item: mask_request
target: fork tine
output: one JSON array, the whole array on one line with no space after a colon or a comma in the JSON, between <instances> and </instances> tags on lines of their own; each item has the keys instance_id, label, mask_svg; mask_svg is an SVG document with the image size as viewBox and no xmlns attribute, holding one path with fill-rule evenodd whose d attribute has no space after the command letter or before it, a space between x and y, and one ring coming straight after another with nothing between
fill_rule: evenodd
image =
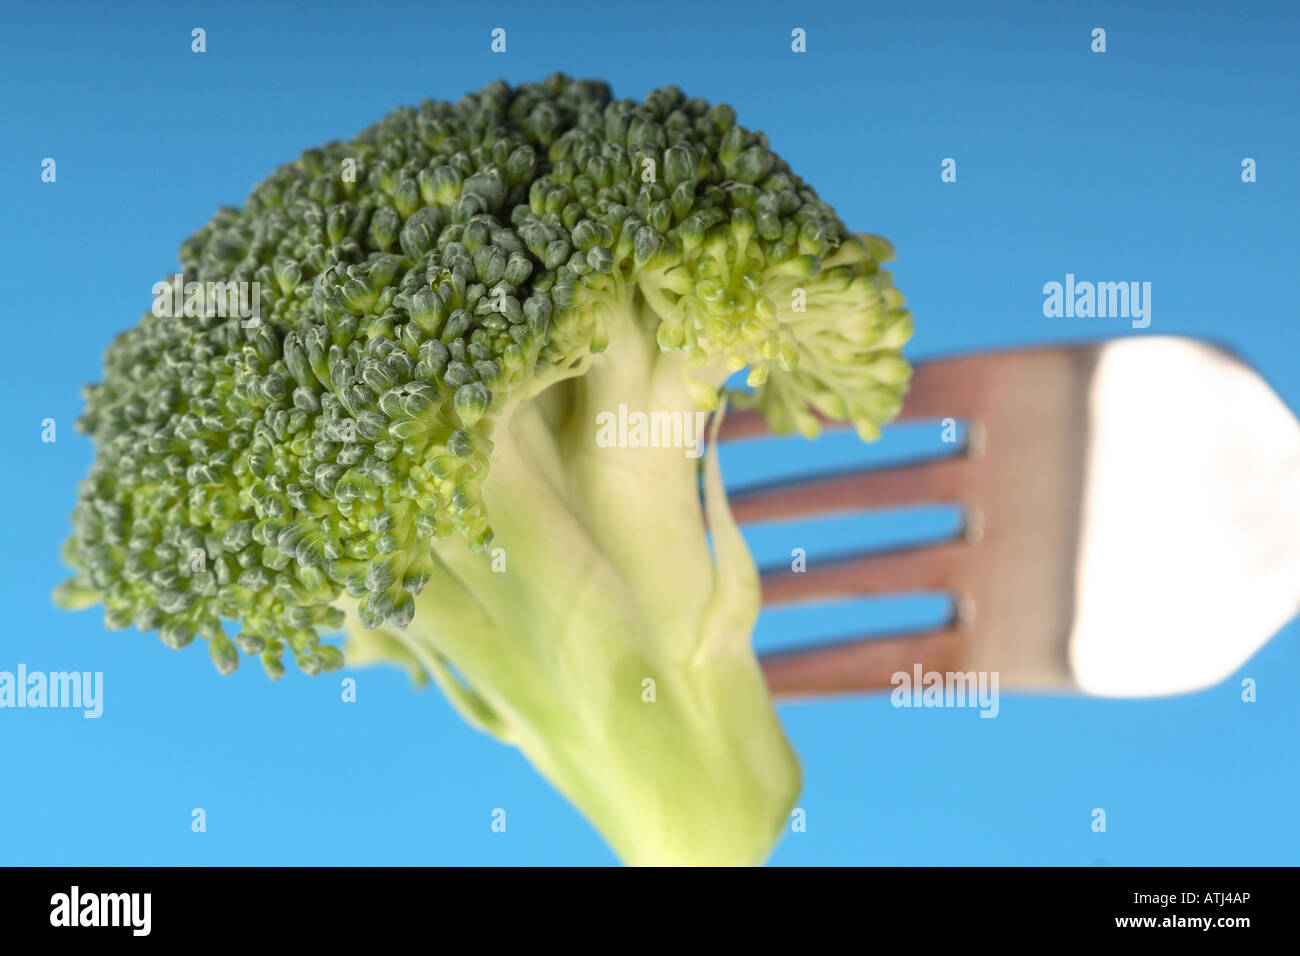
<instances>
[{"instance_id":1,"label":"fork tine","mask_svg":"<svg viewBox=\"0 0 1300 956\"><path fill-rule=\"evenodd\" d=\"M915 367L902 408L895 422L942 419L947 417L970 418L978 407L978 398L985 386L984 381L988 374L989 363L968 357L925 362ZM719 431L719 442L734 441L771 434L765 419L756 409L732 409L727 411ZM831 420L814 412L826 430L849 428L849 422Z\"/></svg>"},{"instance_id":2,"label":"fork tine","mask_svg":"<svg viewBox=\"0 0 1300 956\"><path fill-rule=\"evenodd\" d=\"M932 361L916 365L897 421L939 420L947 417L971 418L981 406L981 397L987 389L988 364L979 362L976 356Z\"/></svg>"},{"instance_id":3,"label":"fork tine","mask_svg":"<svg viewBox=\"0 0 1300 956\"><path fill-rule=\"evenodd\" d=\"M731 512L738 524L860 510L927 504L963 503L963 490L969 491L971 462L965 455L923 462L827 476L788 483L784 482L747 489L730 495Z\"/></svg>"},{"instance_id":4,"label":"fork tine","mask_svg":"<svg viewBox=\"0 0 1300 956\"><path fill-rule=\"evenodd\" d=\"M959 567L970 554L971 544L960 541L887 552L863 555L812 566L806 571L769 571L761 576L762 599L765 606L810 602L830 598L844 598L913 591L945 591L953 589L957 579Z\"/></svg>"},{"instance_id":5,"label":"fork tine","mask_svg":"<svg viewBox=\"0 0 1300 956\"><path fill-rule=\"evenodd\" d=\"M946 672L959 669L963 637L955 627L933 631L887 638L862 638L796 650L772 653L761 657L760 661L772 695L779 699L884 690L892 687L892 676L901 671L911 673L917 663L924 671Z\"/></svg>"}]
</instances>

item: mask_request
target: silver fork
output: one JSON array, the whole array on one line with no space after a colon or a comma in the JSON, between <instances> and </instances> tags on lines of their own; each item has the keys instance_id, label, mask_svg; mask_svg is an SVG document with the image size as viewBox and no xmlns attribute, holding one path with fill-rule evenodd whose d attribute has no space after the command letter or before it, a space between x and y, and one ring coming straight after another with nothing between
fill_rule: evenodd
<instances>
[{"instance_id":1,"label":"silver fork","mask_svg":"<svg viewBox=\"0 0 1300 956\"><path fill-rule=\"evenodd\" d=\"M810 554L807 571L763 574L765 606L912 591L950 592L959 613L938 631L852 640L767 655L761 661L775 697L796 697L889 689L898 671L998 672L1001 688L1125 697L1159 696L1200 690L1228 678L1300 609L1300 423L1261 377L1231 353L1196 340L1174 337L1142 337L932 361L917 366L900 420L961 419L972 437L957 457L788 482L731 495L731 507L740 524L868 509L949 503L964 507L966 533L960 541L818 563ZM768 433L759 415L739 410L725 417L720 440L735 441Z\"/></svg>"}]
</instances>

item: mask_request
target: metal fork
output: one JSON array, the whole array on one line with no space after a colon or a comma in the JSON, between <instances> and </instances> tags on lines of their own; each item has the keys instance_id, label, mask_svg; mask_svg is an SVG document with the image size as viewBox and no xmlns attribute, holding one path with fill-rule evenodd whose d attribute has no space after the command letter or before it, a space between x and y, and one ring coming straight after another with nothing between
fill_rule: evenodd
<instances>
[{"instance_id":1,"label":"metal fork","mask_svg":"<svg viewBox=\"0 0 1300 956\"><path fill-rule=\"evenodd\" d=\"M774 696L785 698L889 689L897 671L997 672L1002 688L1126 697L1158 696L1200 690L1228 678L1300 609L1300 423L1259 374L1222 348L1180 337L1141 337L931 361L917 366L900 420L958 419L971 437L957 457L787 482L731 495L732 511L740 524L879 508L948 503L963 505L967 532L960 541L810 564L802 574L786 570L762 575L765 606L912 591L950 592L959 611L947 627L934 632L851 640L767 655L761 660ZM739 410L724 419L720 440L737 441L768 433L760 416Z\"/></svg>"}]
</instances>

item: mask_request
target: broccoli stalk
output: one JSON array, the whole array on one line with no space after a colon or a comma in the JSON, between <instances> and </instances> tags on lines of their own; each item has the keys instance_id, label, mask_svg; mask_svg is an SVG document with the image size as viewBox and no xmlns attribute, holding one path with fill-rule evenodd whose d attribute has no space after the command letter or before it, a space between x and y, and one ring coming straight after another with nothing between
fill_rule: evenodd
<instances>
[{"instance_id":1,"label":"broccoli stalk","mask_svg":"<svg viewBox=\"0 0 1300 956\"><path fill-rule=\"evenodd\" d=\"M147 315L108 349L105 381L89 388L81 427L95 438L97 457L82 490L65 556L76 575L55 594L69 608L103 602L108 626L158 630L163 643L180 648L202 635L219 670L233 672L243 651L279 678L286 652L309 674L338 669L346 655L321 638L343 628L350 664L387 660L435 681L470 723L518 747L631 864L757 864L771 851L800 787L799 767L774 711L749 639L761 604L757 572L728 508L712 441L703 468L680 447L604 447L596 442L598 416L624 406L646 414L714 410L715 435L730 374L747 367L751 401L777 430L816 434L819 416L850 420L868 441L899 408L909 369L899 354L912 322L881 263L892 254L885 240L849 234L830 208L726 108L663 89L639 103L612 100L604 84L557 76L512 90L501 82L456 102L397 111L350 142L311 150L258 186L242 210L226 209L180 249L185 273L201 282L258 282L262 322L219 314Z\"/></svg>"},{"instance_id":2,"label":"broccoli stalk","mask_svg":"<svg viewBox=\"0 0 1300 956\"><path fill-rule=\"evenodd\" d=\"M799 767L776 716L749 640L760 604L757 571L730 515L713 449L706 460L707 517L718 559L715 567L701 510L697 462L678 448L600 448L594 441L596 414L621 402L638 409L693 410L679 354L660 352L653 331L631 317L611 322L611 343L582 377L554 385L558 420L549 420L538 401L519 406L493 431L492 469L482 489L500 559L495 566L456 537L434 546L442 567L417 598L411 624L383 635L434 676L469 721L522 750L538 770L585 813L623 860L637 864L752 864L768 854L799 790ZM359 622L350 627L349 660L386 656Z\"/></svg>"}]
</instances>

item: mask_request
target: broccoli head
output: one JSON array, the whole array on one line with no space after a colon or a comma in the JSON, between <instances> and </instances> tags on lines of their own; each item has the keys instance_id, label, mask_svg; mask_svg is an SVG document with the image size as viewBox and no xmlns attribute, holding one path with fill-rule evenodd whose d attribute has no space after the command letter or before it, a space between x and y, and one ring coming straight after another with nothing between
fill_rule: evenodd
<instances>
[{"instance_id":1,"label":"broccoli head","mask_svg":"<svg viewBox=\"0 0 1300 956\"><path fill-rule=\"evenodd\" d=\"M605 83L556 75L534 85L493 84L460 100L398 109L350 141L311 149L257 186L241 208L225 208L180 247L181 281L224 290L195 310L154 309L108 347L103 382L87 387L80 428L92 437L97 457L81 487L64 556L76 575L55 592L63 606L104 605L107 627L153 630L173 649L202 637L222 674L252 655L277 679L287 653L308 674L384 659L436 681L467 720L514 745L587 816L628 863L758 863L771 850L801 785L798 765L776 717L750 642L760 602L757 571L728 510L713 449L702 463L669 442L596 442L598 416L624 407L649 414L722 413L732 375L747 368L747 387L731 394L763 412L774 431L816 434L820 418L849 420L868 441L899 410L909 371L898 350L911 334L911 317L881 264L892 256L886 240L849 233L832 209L771 150L765 136L736 124L734 111L663 87L639 102L613 99ZM252 288L253 317L226 306L231 288Z\"/></svg>"}]
</instances>

